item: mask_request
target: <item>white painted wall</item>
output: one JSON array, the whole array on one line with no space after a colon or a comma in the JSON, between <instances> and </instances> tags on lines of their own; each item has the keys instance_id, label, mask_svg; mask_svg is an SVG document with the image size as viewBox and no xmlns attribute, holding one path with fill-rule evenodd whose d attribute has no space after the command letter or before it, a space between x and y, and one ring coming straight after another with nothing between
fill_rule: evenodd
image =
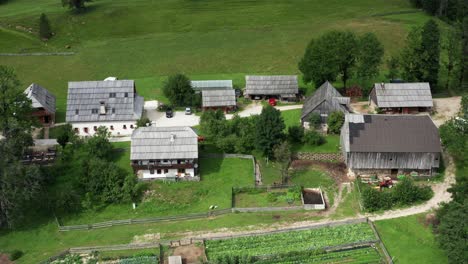
<instances>
[{"instance_id":1,"label":"white painted wall","mask_svg":"<svg viewBox=\"0 0 468 264\"><path fill-rule=\"evenodd\" d=\"M154 174L151 174L149 170L143 170L138 172L141 173L142 173L144 179L150 179L165 178L166 176L166 174L173 175L177 175L178 169L168 169L168 172L166 173L165 174L164 169L161 169L161 174L158 174L156 168L154 171ZM194 177L195 176L193 167L188 169L185 169L185 173L188 174L190 174L190 177Z\"/></svg>"},{"instance_id":2,"label":"white painted wall","mask_svg":"<svg viewBox=\"0 0 468 264\"><path fill-rule=\"evenodd\" d=\"M130 136L136 127L136 121L120 121L118 122L87 122L71 123L73 129L78 128L78 136L92 136L95 134L94 127L105 126L111 134L111 136ZM85 133L84 128L88 128L88 133ZM124 130L124 124L127 127ZM113 129L110 129L112 125ZM133 128L130 127L133 125Z\"/></svg>"}]
</instances>

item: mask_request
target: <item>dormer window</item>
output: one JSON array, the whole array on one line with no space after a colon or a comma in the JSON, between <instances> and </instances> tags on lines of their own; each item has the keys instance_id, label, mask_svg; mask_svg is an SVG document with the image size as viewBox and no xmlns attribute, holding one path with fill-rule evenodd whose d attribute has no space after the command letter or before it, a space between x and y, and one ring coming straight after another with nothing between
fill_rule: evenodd
<instances>
[{"instance_id":1,"label":"dormer window","mask_svg":"<svg viewBox=\"0 0 468 264\"><path fill-rule=\"evenodd\" d=\"M112 108L112 114L115 114L116 110L115 108Z\"/></svg>"},{"instance_id":2,"label":"dormer window","mask_svg":"<svg viewBox=\"0 0 468 264\"><path fill-rule=\"evenodd\" d=\"M94 108L96 109L92 109L92 114L98 114L98 109Z\"/></svg>"},{"instance_id":3,"label":"dormer window","mask_svg":"<svg viewBox=\"0 0 468 264\"><path fill-rule=\"evenodd\" d=\"M75 115L78 115L79 113L79 109L75 109Z\"/></svg>"},{"instance_id":4,"label":"dormer window","mask_svg":"<svg viewBox=\"0 0 468 264\"><path fill-rule=\"evenodd\" d=\"M115 98L116 97L116 93L110 93L109 96L109 98Z\"/></svg>"},{"instance_id":5,"label":"dormer window","mask_svg":"<svg viewBox=\"0 0 468 264\"><path fill-rule=\"evenodd\" d=\"M128 92L125 92L124 94L124 98L125 96L127 99L128 95Z\"/></svg>"}]
</instances>

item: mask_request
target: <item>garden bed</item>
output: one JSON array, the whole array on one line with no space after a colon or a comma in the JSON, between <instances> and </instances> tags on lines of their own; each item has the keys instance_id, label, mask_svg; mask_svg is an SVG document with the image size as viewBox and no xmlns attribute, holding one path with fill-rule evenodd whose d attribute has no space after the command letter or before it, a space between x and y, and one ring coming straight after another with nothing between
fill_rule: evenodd
<instances>
[{"instance_id":1,"label":"garden bed","mask_svg":"<svg viewBox=\"0 0 468 264\"><path fill-rule=\"evenodd\" d=\"M322 192L320 188L304 188L302 191L303 200L304 208L307 210L324 210L325 208L325 200L324 200Z\"/></svg>"},{"instance_id":2,"label":"garden bed","mask_svg":"<svg viewBox=\"0 0 468 264\"><path fill-rule=\"evenodd\" d=\"M235 207L245 208L254 207L278 207L297 206L301 206L302 204L300 192L300 189L288 188L269 189L257 188L253 188L251 189L239 191L234 193L234 203Z\"/></svg>"}]
</instances>

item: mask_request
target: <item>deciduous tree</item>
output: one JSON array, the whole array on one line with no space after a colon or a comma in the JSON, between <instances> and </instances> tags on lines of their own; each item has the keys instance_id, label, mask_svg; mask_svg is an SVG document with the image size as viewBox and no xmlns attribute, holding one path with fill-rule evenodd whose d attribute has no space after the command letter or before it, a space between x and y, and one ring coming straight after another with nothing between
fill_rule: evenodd
<instances>
[{"instance_id":1,"label":"deciduous tree","mask_svg":"<svg viewBox=\"0 0 468 264\"><path fill-rule=\"evenodd\" d=\"M200 97L195 95L195 93L191 86L190 79L181 73L169 76L168 79L164 85L163 90L164 94L174 106L198 106L200 103Z\"/></svg>"},{"instance_id":2,"label":"deciduous tree","mask_svg":"<svg viewBox=\"0 0 468 264\"><path fill-rule=\"evenodd\" d=\"M367 33L359 38L359 52L358 56L357 77L363 80L368 80L378 75L384 52L384 48L383 46L374 33Z\"/></svg>"},{"instance_id":3,"label":"deciduous tree","mask_svg":"<svg viewBox=\"0 0 468 264\"><path fill-rule=\"evenodd\" d=\"M309 82L313 81L317 87L326 81L335 81L338 75L340 75L345 87L347 81L351 75L351 71L356 62L356 58L358 49L358 42L355 34L349 31L331 31L326 33L319 38L310 42L303 57L299 63L299 68L304 77L304 81Z\"/></svg>"},{"instance_id":4,"label":"deciduous tree","mask_svg":"<svg viewBox=\"0 0 468 264\"><path fill-rule=\"evenodd\" d=\"M287 141L283 141L283 142L275 146L273 151L274 155L275 161L279 163L282 177L282 183L285 184L288 182L288 170L291 160L292 153L291 150L289 143Z\"/></svg>"},{"instance_id":5,"label":"deciduous tree","mask_svg":"<svg viewBox=\"0 0 468 264\"><path fill-rule=\"evenodd\" d=\"M273 148L277 145L281 143L284 137L284 133L285 125L282 117L280 111L269 105L263 108L261 114L260 114L256 123L256 143L257 149L261 151L264 156L272 158L273 154Z\"/></svg>"},{"instance_id":6,"label":"deciduous tree","mask_svg":"<svg viewBox=\"0 0 468 264\"><path fill-rule=\"evenodd\" d=\"M328 117L327 122L328 128L328 132L334 134L340 134L340 131L342 126L344 122L344 116L343 112L337 111L333 111Z\"/></svg>"}]
</instances>

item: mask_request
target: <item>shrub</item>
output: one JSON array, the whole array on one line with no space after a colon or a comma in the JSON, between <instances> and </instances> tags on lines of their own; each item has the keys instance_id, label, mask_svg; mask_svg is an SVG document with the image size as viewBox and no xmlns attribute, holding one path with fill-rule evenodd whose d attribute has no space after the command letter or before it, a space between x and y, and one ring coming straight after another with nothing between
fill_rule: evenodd
<instances>
[{"instance_id":1,"label":"shrub","mask_svg":"<svg viewBox=\"0 0 468 264\"><path fill-rule=\"evenodd\" d=\"M50 23L47 17L43 12L40 17L39 24L39 35L41 39L49 39L52 35L50 24Z\"/></svg>"},{"instance_id":2,"label":"shrub","mask_svg":"<svg viewBox=\"0 0 468 264\"><path fill-rule=\"evenodd\" d=\"M324 144L326 141L325 137L316 131L312 130L306 132L304 138L305 143L309 144L310 145L318 146Z\"/></svg>"},{"instance_id":3,"label":"shrub","mask_svg":"<svg viewBox=\"0 0 468 264\"><path fill-rule=\"evenodd\" d=\"M148 117L142 116L138 121L137 119L136 126L139 127L145 127L148 125L146 124L151 125L151 121Z\"/></svg>"},{"instance_id":4,"label":"shrub","mask_svg":"<svg viewBox=\"0 0 468 264\"><path fill-rule=\"evenodd\" d=\"M330 114L327 121L328 129L329 133L335 134L339 134L342 126L344 122L344 116L343 112L335 111Z\"/></svg>"},{"instance_id":5,"label":"shrub","mask_svg":"<svg viewBox=\"0 0 468 264\"><path fill-rule=\"evenodd\" d=\"M304 139L304 128L300 125L296 125L298 126L292 126L288 128L288 140L292 143L302 143Z\"/></svg>"},{"instance_id":6,"label":"shrub","mask_svg":"<svg viewBox=\"0 0 468 264\"><path fill-rule=\"evenodd\" d=\"M14 261L22 257L23 256L23 252L20 250L16 249L12 251L9 257L10 260L13 261Z\"/></svg>"},{"instance_id":7,"label":"shrub","mask_svg":"<svg viewBox=\"0 0 468 264\"><path fill-rule=\"evenodd\" d=\"M310 125L310 128L315 128L315 129L319 127L321 123L321 118L319 114L317 113L311 113L309 116L308 121Z\"/></svg>"}]
</instances>

